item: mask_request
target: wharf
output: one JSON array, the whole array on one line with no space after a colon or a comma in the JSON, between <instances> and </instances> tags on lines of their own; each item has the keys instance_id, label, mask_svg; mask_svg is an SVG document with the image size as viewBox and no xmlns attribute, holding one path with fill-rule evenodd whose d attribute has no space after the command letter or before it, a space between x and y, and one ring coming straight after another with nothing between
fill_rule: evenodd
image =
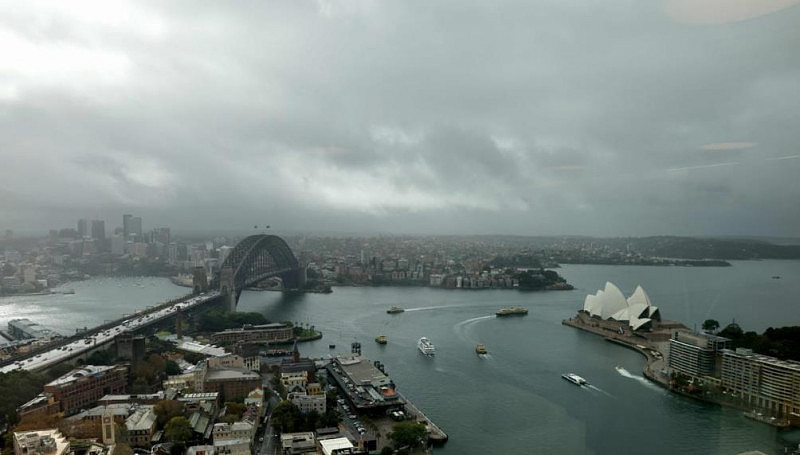
<instances>
[{"instance_id":1,"label":"wharf","mask_svg":"<svg viewBox=\"0 0 800 455\"><path fill-rule=\"evenodd\" d=\"M443 444L448 441L448 435L442 430L429 418L423 413L409 400L400 394L398 394L405 403L406 410L414 416L415 420L427 426L429 432L428 437L429 442L434 445Z\"/></svg>"}]
</instances>

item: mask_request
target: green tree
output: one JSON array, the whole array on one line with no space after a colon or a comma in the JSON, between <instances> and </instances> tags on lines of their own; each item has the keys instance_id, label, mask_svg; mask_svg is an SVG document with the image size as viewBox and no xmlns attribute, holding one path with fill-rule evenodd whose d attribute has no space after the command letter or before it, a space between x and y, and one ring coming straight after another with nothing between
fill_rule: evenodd
<instances>
[{"instance_id":1,"label":"green tree","mask_svg":"<svg viewBox=\"0 0 800 455\"><path fill-rule=\"evenodd\" d=\"M182 415L184 406L180 401L174 400L162 400L155 403L154 408L154 412L157 417L159 428L163 428L171 419Z\"/></svg>"},{"instance_id":2,"label":"green tree","mask_svg":"<svg viewBox=\"0 0 800 455\"><path fill-rule=\"evenodd\" d=\"M416 447L424 442L427 435L427 430L424 424L413 422L403 422L394 425L392 433L389 434L389 438L393 440L399 446L405 446Z\"/></svg>"},{"instance_id":3,"label":"green tree","mask_svg":"<svg viewBox=\"0 0 800 455\"><path fill-rule=\"evenodd\" d=\"M171 360L167 360L166 364L165 373L170 376L175 375L179 375L183 372L182 371L180 367L177 363L177 362Z\"/></svg>"},{"instance_id":4,"label":"green tree","mask_svg":"<svg viewBox=\"0 0 800 455\"><path fill-rule=\"evenodd\" d=\"M702 327L703 331L711 332L715 332L719 329L720 325L719 322L713 319L707 319L703 322Z\"/></svg>"},{"instance_id":5,"label":"green tree","mask_svg":"<svg viewBox=\"0 0 800 455\"><path fill-rule=\"evenodd\" d=\"M168 441L179 443L183 443L191 438L193 430L189 421L185 418L181 416L170 418L165 427L165 435Z\"/></svg>"},{"instance_id":6,"label":"green tree","mask_svg":"<svg viewBox=\"0 0 800 455\"><path fill-rule=\"evenodd\" d=\"M300 419L300 412L299 408L288 400L284 400L277 404L273 411L271 420L274 428L281 433L294 431Z\"/></svg>"}]
</instances>

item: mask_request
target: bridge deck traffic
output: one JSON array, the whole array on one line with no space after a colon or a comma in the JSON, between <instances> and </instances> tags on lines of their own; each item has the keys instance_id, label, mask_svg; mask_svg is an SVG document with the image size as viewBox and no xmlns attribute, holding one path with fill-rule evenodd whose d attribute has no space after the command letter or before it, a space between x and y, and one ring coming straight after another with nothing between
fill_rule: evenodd
<instances>
[{"instance_id":1,"label":"bridge deck traffic","mask_svg":"<svg viewBox=\"0 0 800 455\"><path fill-rule=\"evenodd\" d=\"M133 331L162 320L173 315L176 311L190 309L219 297L220 292L213 291L172 303L159 308L136 313L120 320L118 324L104 327L100 330L95 330L79 339L59 345L49 350L38 354L32 357L14 362L0 368L0 373L6 373L16 370L25 370L34 371L46 368L91 350L97 346L111 341L118 335L129 331Z\"/></svg>"}]
</instances>

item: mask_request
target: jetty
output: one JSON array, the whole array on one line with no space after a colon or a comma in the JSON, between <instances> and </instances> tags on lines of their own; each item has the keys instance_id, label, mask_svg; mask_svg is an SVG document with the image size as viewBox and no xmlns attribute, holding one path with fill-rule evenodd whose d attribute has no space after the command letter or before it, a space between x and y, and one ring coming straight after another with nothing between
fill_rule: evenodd
<instances>
[{"instance_id":1,"label":"jetty","mask_svg":"<svg viewBox=\"0 0 800 455\"><path fill-rule=\"evenodd\" d=\"M411 401L400 395L405 404L406 410L413 416L416 421L425 425L428 430L428 441L434 445L440 445L445 443L448 439L448 435L428 417L414 405Z\"/></svg>"}]
</instances>

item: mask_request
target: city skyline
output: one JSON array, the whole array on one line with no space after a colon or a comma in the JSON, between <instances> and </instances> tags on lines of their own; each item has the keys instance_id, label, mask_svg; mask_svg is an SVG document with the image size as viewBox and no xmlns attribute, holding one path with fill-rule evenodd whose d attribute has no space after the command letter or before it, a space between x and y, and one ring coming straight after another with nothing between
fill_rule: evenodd
<instances>
[{"instance_id":1,"label":"city skyline","mask_svg":"<svg viewBox=\"0 0 800 455\"><path fill-rule=\"evenodd\" d=\"M127 212L178 230L247 230L249 226L270 224L276 231L331 231L363 233L639 236L663 234L793 236L800 230L798 167L800 60L791 43L798 42L800 7L792 0L723 10L710 3L667 0L654 5L615 1L600 9L560 2L504 2L490 5L449 2L426 5L344 2L184 5L78 2L68 8L36 1L3 8L0 30L4 78L0 83L0 161L0 228L22 232L74 225L77 218L106 220L109 232Z\"/></svg>"}]
</instances>

